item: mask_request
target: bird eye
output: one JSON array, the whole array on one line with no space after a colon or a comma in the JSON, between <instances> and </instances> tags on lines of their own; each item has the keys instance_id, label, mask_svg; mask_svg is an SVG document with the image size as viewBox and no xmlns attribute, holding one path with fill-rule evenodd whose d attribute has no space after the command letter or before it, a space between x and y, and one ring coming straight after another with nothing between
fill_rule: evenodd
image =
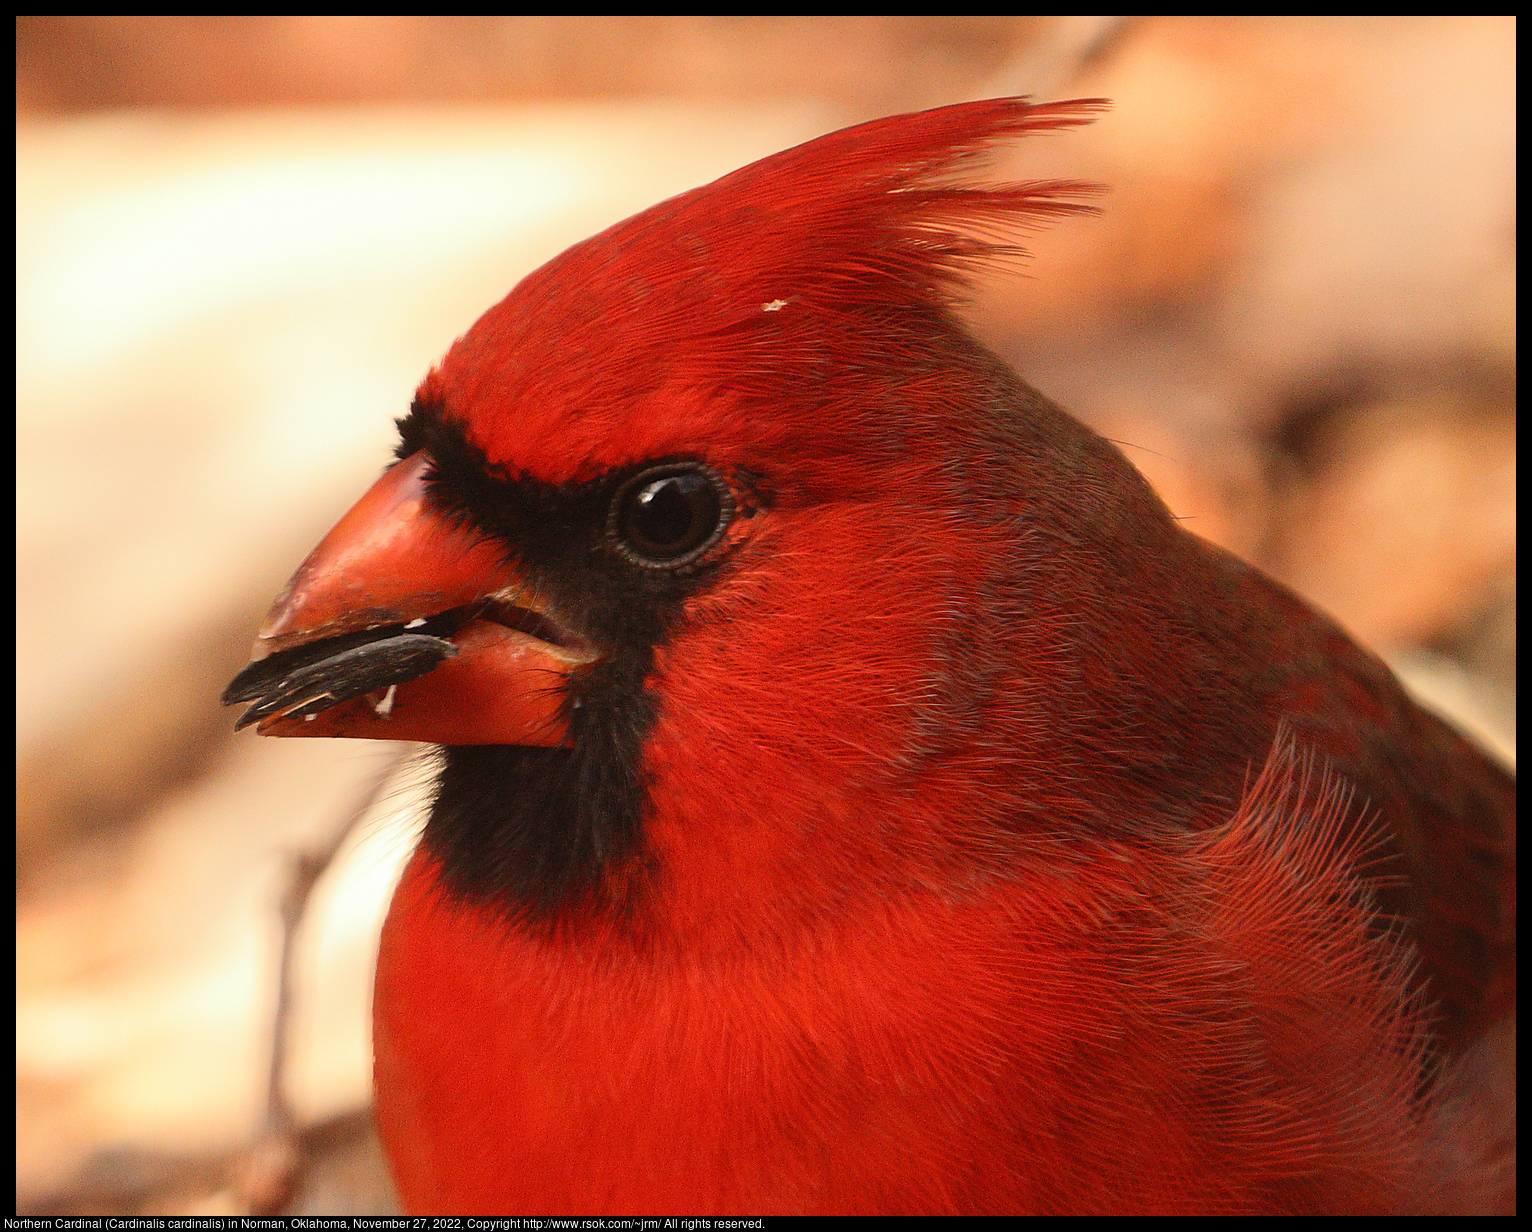
<instances>
[{"instance_id":1,"label":"bird eye","mask_svg":"<svg viewBox=\"0 0 1532 1232\"><path fill-rule=\"evenodd\" d=\"M619 548L638 564L674 566L694 560L718 541L734 512L734 501L725 483L709 469L699 464L682 464L653 468L633 477L619 490L613 505L609 527Z\"/></svg>"}]
</instances>

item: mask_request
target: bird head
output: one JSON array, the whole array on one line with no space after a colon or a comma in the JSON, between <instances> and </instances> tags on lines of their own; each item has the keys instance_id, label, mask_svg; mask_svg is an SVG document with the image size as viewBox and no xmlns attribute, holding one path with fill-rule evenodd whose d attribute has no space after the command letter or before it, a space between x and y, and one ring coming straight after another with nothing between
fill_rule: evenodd
<instances>
[{"instance_id":1,"label":"bird head","mask_svg":"<svg viewBox=\"0 0 1532 1232\"><path fill-rule=\"evenodd\" d=\"M264 734L427 741L447 749L429 838L465 887L498 888L530 908L568 902L643 850L659 815L822 817L857 810L861 791L959 799L983 813L986 775L1007 765L1006 810L1020 797L1059 816L1097 807L1066 792L1069 730L1086 730L1124 650L1090 611L1154 591L1145 571L1173 567L1175 531L1163 508L1117 451L1042 398L973 340L952 311L975 265L1013 254L1016 230L1088 208L1082 183L975 184L965 173L974 156L1005 137L1084 123L1105 104L1096 99L1042 106L1000 98L862 124L770 157L616 224L533 272L454 344L400 421L397 460L304 562L267 615L249 666L225 693ZM1067 646L1089 625L1104 629L1098 670ZM1037 780L1018 794L1014 767L1032 756Z\"/></svg>"}]
</instances>

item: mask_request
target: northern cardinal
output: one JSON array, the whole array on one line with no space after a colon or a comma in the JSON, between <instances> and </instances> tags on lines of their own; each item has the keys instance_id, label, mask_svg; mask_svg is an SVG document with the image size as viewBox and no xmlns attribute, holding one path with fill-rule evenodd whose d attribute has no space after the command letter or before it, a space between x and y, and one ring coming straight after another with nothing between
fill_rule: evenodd
<instances>
[{"instance_id":1,"label":"northern cardinal","mask_svg":"<svg viewBox=\"0 0 1532 1232\"><path fill-rule=\"evenodd\" d=\"M1406 695L1383 664L1284 588L1181 528L1121 453L1029 387L972 338L951 311L966 276L1018 226L1084 208L1069 183L976 186L963 170L999 138L1085 122L1100 103L996 99L872 122L779 153L617 224L533 272L454 344L399 423L398 460L301 566L261 629L253 663L229 688L264 734L385 738L442 744L434 806L385 924L375 990L376 1116L404 1205L431 1214L1405 1213L1503 1209L1509 1127L1495 1118L1513 998L1514 783Z\"/></svg>"}]
</instances>

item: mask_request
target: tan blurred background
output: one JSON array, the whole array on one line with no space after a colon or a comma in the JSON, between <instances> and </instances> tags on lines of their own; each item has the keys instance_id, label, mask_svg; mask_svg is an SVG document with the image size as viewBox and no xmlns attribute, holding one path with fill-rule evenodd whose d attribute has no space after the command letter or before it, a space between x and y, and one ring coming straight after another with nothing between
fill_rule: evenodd
<instances>
[{"instance_id":1,"label":"tan blurred background","mask_svg":"<svg viewBox=\"0 0 1532 1232\"><path fill-rule=\"evenodd\" d=\"M720 17L63 17L18 17L18 1210L31 1213L383 1213L392 1200L367 1128L367 1001L376 928L417 812L420 775L399 769L327 866L327 851L397 750L361 742L259 741L216 704L263 610L297 560L380 469L414 384L457 334L530 268L612 221L774 150L876 115L1005 93L1110 96L1115 109L1089 130L1035 139L997 158L997 176L1062 175L1110 184L1102 218L1070 220L1030 239L1026 270L987 280L971 307L976 329L1033 382L1124 446L1179 516L1306 593L1387 657L1421 695L1509 759L1514 738L1514 23L1512 18ZM284 894L304 852L319 878L297 932L278 1101L267 1099Z\"/></svg>"}]
</instances>

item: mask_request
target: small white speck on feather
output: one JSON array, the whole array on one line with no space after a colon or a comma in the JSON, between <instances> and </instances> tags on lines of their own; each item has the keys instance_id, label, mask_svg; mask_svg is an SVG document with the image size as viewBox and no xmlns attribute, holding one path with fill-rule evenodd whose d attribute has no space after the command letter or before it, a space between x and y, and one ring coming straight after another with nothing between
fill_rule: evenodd
<instances>
[{"instance_id":1,"label":"small white speck on feather","mask_svg":"<svg viewBox=\"0 0 1532 1232\"><path fill-rule=\"evenodd\" d=\"M397 688L397 685L390 685L381 700L373 703L373 707L376 715L383 718L387 718L391 712Z\"/></svg>"}]
</instances>

